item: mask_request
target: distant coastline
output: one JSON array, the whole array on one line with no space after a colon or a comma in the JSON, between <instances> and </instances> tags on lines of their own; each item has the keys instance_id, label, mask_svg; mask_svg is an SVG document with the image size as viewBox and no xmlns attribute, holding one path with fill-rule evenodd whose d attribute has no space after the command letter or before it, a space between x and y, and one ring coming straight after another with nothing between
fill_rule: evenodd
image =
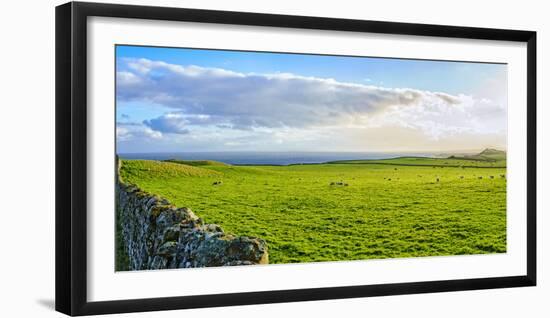
<instances>
[{"instance_id":1,"label":"distant coastline","mask_svg":"<svg viewBox=\"0 0 550 318\"><path fill-rule=\"evenodd\" d=\"M234 165L282 165L305 164L313 164L330 162L334 161L357 160L369 160L388 159L402 157L420 157L441 158L449 156L449 154L422 152L167 152L165 153L120 153L119 156L123 159L164 160L172 159L181 160L212 160Z\"/></svg>"}]
</instances>

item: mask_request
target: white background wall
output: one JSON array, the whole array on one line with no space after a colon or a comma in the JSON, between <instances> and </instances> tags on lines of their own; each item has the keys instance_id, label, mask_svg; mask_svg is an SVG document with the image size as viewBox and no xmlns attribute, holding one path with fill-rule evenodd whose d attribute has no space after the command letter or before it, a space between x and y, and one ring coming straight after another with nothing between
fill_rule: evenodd
<instances>
[{"instance_id":1,"label":"white background wall","mask_svg":"<svg viewBox=\"0 0 550 318\"><path fill-rule=\"evenodd\" d=\"M0 274L0 317L59 317L64 316L53 311L54 285L54 7L63 1L26 0L5 2L1 9L0 88ZM265 305L121 315L116 317L177 317L181 315L207 317L294 317L298 316L333 317L347 315L379 317L520 317L548 317L550 313L550 282L548 266L550 235L547 212L550 202L547 191L550 178L550 170L542 163L549 162L549 147L543 140L550 135L550 127L543 125L550 115L546 106L550 101L549 83L550 25L545 1L439 1L382 0L374 1L315 1L283 0L256 1L252 0L126 1L112 2L226 10L304 15L501 28L537 30L538 34L538 162L539 283L537 287L416 295Z\"/></svg>"}]
</instances>

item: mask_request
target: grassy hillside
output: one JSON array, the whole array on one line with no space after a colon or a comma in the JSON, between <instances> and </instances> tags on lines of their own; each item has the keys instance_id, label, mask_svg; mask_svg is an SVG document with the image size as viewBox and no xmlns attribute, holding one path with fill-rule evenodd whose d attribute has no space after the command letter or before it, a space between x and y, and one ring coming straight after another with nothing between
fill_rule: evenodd
<instances>
[{"instance_id":1,"label":"grassy hillside","mask_svg":"<svg viewBox=\"0 0 550 318\"><path fill-rule=\"evenodd\" d=\"M506 152L492 149L486 149L479 154L464 156L450 156L447 158L412 157L402 157L378 160L353 160L333 161L328 163L335 164L379 164L398 165L421 166L446 167L466 167L477 168L481 167L488 168L506 168Z\"/></svg>"},{"instance_id":2,"label":"grassy hillside","mask_svg":"<svg viewBox=\"0 0 550 318\"><path fill-rule=\"evenodd\" d=\"M194 164L148 161L123 161L122 177L147 191L161 195L180 207L188 207L208 222L221 225L227 232L260 237L267 241L270 249L270 263L350 260L378 258L506 252L506 168L488 160L411 158L399 158L387 160L360 161L330 164L278 166L232 166L221 164Z\"/></svg>"},{"instance_id":3,"label":"grassy hillside","mask_svg":"<svg viewBox=\"0 0 550 318\"><path fill-rule=\"evenodd\" d=\"M458 167L481 168L506 168L506 161L500 161L472 160L471 159L459 158L437 158L415 157L400 157L398 158L375 160L350 160L329 162L332 164L376 164L397 165L420 166L445 167Z\"/></svg>"},{"instance_id":4,"label":"grassy hillside","mask_svg":"<svg viewBox=\"0 0 550 318\"><path fill-rule=\"evenodd\" d=\"M218 176L220 173L212 170L204 169L192 166L169 162L165 162L145 160L124 160L122 165L120 174L122 179L126 181L130 181L134 180L139 181L148 180L152 180L156 181L163 178L174 178Z\"/></svg>"},{"instance_id":5,"label":"grassy hillside","mask_svg":"<svg viewBox=\"0 0 550 318\"><path fill-rule=\"evenodd\" d=\"M504 151L493 149L487 148L478 154L474 155L466 156L459 157L459 158L483 161L492 162L506 162L506 152Z\"/></svg>"},{"instance_id":6,"label":"grassy hillside","mask_svg":"<svg viewBox=\"0 0 550 318\"><path fill-rule=\"evenodd\" d=\"M228 164L222 162L210 160L184 160L173 159L169 159L164 161L174 163L183 164L191 166L227 166Z\"/></svg>"}]
</instances>

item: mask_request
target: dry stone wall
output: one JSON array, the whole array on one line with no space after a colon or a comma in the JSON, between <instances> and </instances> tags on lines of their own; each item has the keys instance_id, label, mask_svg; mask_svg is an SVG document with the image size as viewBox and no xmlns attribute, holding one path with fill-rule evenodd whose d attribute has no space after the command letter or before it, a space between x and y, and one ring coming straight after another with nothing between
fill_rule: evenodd
<instances>
[{"instance_id":1,"label":"dry stone wall","mask_svg":"<svg viewBox=\"0 0 550 318\"><path fill-rule=\"evenodd\" d=\"M125 184L118 175L121 162L117 159L117 210L121 241L128 260L123 269L128 270L137 270L241 265L268 264L268 249L265 241L261 239L227 234L216 224L206 224L188 208L177 208L164 199L154 195L144 192L135 185Z\"/></svg>"}]
</instances>

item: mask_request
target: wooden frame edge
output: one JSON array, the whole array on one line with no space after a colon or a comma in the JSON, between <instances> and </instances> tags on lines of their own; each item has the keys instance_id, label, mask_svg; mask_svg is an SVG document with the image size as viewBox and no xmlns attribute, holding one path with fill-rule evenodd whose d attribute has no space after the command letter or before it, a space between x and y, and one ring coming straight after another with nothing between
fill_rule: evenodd
<instances>
[{"instance_id":1,"label":"wooden frame edge","mask_svg":"<svg viewBox=\"0 0 550 318\"><path fill-rule=\"evenodd\" d=\"M84 315L210 307L269 303L425 293L528 286L536 286L536 64L536 32L530 31L494 29L373 21L208 10L93 3L70 2L56 7L56 92L56 250L56 293L55 307L57 311L70 315ZM378 33L511 41L527 42L527 255L527 276L520 276L358 286L204 295L93 302L87 302L86 239L86 157L86 21L88 16L100 16L246 25Z\"/></svg>"}]
</instances>

